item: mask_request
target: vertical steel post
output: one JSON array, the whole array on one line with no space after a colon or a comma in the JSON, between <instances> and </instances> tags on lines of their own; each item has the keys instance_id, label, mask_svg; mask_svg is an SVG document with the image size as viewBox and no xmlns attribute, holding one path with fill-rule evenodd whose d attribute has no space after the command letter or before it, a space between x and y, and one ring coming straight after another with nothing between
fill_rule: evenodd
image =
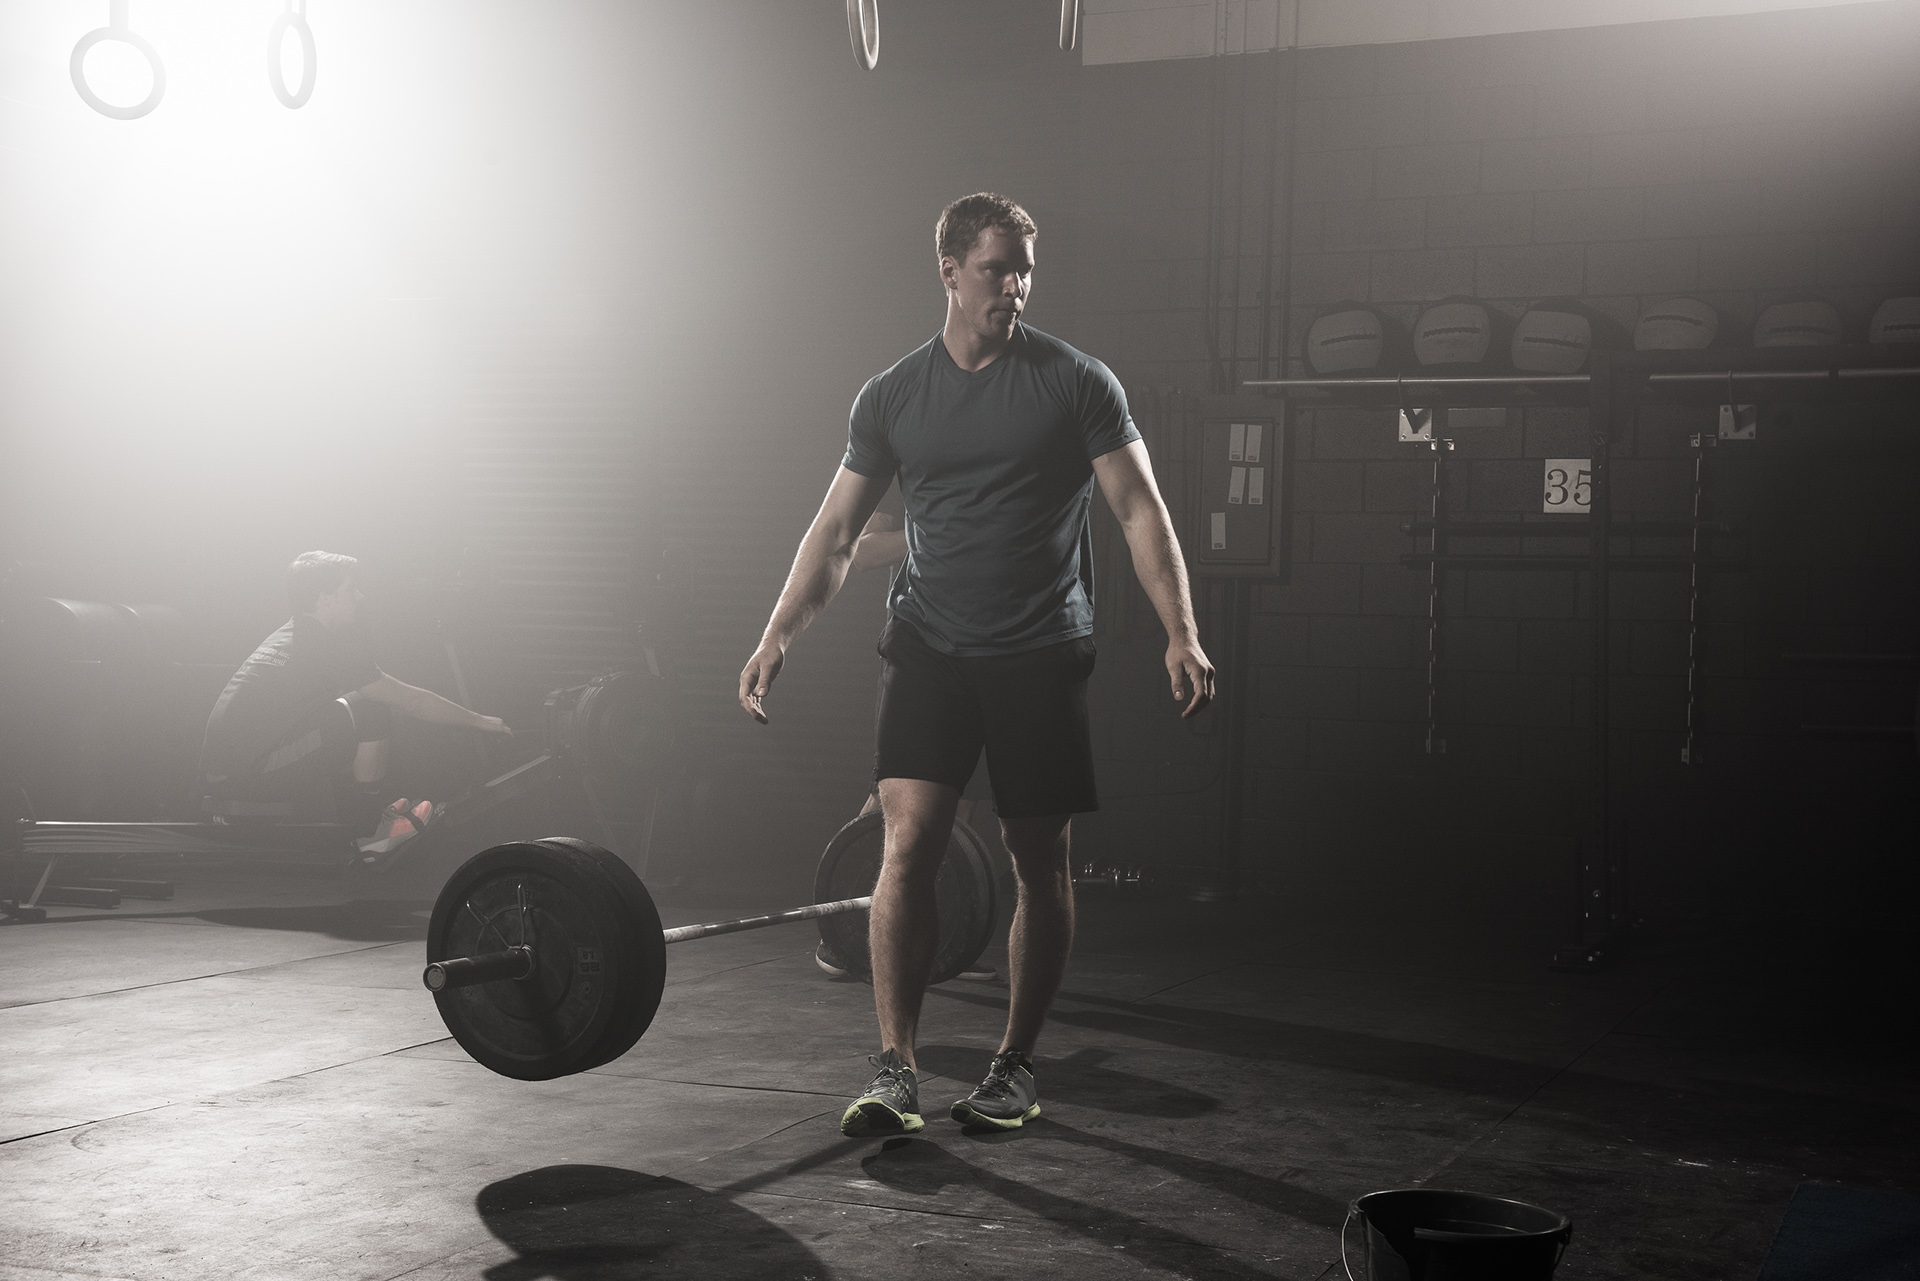
<instances>
[{"instance_id":1,"label":"vertical steel post","mask_svg":"<svg viewBox=\"0 0 1920 1281\"><path fill-rule=\"evenodd\" d=\"M1609 458L1615 412L1616 389L1609 353L1598 350L1592 354L1589 412L1590 454L1589 568L1591 641L1589 783L1591 814L1588 830L1578 850L1577 883L1581 916L1578 925L1578 962L1589 966L1599 963L1599 946L1612 930L1616 912L1614 901L1614 838L1611 809L1610 650L1611 495Z\"/></svg>"},{"instance_id":2,"label":"vertical steel post","mask_svg":"<svg viewBox=\"0 0 1920 1281\"><path fill-rule=\"evenodd\" d=\"M1695 433L1690 440L1695 453L1693 483L1692 523L1689 557L1689 618L1685 739L1680 755L1681 762L1691 765L1698 764L1697 738L1699 722L1699 680L1703 542L1706 536L1704 501L1704 463L1708 449L1715 444L1717 437L1706 433Z\"/></svg>"},{"instance_id":3,"label":"vertical steel post","mask_svg":"<svg viewBox=\"0 0 1920 1281\"><path fill-rule=\"evenodd\" d=\"M1426 683L1426 723L1425 750L1428 755L1445 754L1446 742L1439 736L1437 685L1439 627L1440 623L1441 558L1444 535L1441 525L1443 516L1444 456L1455 447L1451 438L1436 438L1428 442L1433 455L1430 491L1430 545Z\"/></svg>"}]
</instances>

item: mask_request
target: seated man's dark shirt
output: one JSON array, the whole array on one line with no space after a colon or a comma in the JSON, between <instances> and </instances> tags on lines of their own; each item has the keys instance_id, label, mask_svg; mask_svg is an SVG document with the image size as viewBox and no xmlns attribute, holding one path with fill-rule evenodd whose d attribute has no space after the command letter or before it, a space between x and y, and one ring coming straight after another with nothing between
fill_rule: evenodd
<instances>
[{"instance_id":1,"label":"seated man's dark shirt","mask_svg":"<svg viewBox=\"0 0 1920 1281\"><path fill-rule=\"evenodd\" d=\"M329 629L311 615L298 615L267 638L234 674L216 704L208 721L202 757L202 773L210 779L257 772L262 760L318 709L343 694L380 680L383 673L361 647Z\"/></svg>"}]
</instances>

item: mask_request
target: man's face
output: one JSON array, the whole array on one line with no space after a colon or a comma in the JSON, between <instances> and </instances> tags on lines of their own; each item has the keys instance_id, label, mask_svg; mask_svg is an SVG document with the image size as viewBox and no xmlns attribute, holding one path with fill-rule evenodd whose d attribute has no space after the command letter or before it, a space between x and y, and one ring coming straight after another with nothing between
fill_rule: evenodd
<instances>
[{"instance_id":1,"label":"man's face","mask_svg":"<svg viewBox=\"0 0 1920 1281\"><path fill-rule=\"evenodd\" d=\"M353 579L349 575L334 592L319 596L312 612L323 624L330 628L349 626L356 621L358 608L364 596Z\"/></svg>"},{"instance_id":2,"label":"man's face","mask_svg":"<svg viewBox=\"0 0 1920 1281\"><path fill-rule=\"evenodd\" d=\"M998 226L984 230L963 263L949 256L941 260L941 277L966 326L982 338L1003 342L1009 338L1026 304L1034 265L1033 242Z\"/></svg>"}]
</instances>

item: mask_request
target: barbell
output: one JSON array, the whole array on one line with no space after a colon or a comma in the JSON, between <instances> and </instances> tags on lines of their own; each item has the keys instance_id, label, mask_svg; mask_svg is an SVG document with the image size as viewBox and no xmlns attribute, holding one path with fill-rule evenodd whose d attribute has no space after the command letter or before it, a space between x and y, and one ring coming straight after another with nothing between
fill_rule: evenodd
<instances>
[{"instance_id":1,"label":"barbell","mask_svg":"<svg viewBox=\"0 0 1920 1281\"><path fill-rule=\"evenodd\" d=\"M423 979L452 1037L482 1066L518 1080L544 1080L589 1070L625 1054L652 1024L664 990L666 945L803 920L818 920L830 955L862 978L871 975L864 926L879 865L880 815L876 812L855 818L827 845L815 886L857 891L827 901L753 917L663 929L653 899L638 875L618 856L586 840L558 837L496 845L469 859L445 882L431 914ZM993 872L977 837L957 823L938 878L941 932L930 982L944 982L973 967L991 938L996 908Z\"/></svg>"}]
</instances>

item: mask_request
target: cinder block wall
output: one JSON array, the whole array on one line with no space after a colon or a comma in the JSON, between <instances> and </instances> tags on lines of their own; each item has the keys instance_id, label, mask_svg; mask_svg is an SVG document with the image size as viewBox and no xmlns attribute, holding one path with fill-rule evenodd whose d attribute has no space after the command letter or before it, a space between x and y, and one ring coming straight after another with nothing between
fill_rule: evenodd
<instances>
[{"instance_id":1,"label":"cinder block wall","mask_svg":"<svg viewBox=\"0 0 1920 1281\"><path fill-rule=\"evenodd\" d=\"M1161 459L1178 446L1169 404L1282 366L1302 374L1301 339L1313 317L1343 298L1371 301L1405 321L1446 294L1476 295L1512 316L1542 296L1575 295L1630 326L1645 302L1688 293L1719 306L1742 344L1760 307L1810 294L1837 302L1857 335L1878 298L1920 284L1920 86L1906 57L1920 39L1913 6L1886 5L1509 36L1086 69L1075 339L1110 361L1127 384ZM1500 895L1525 912L1566 912L1570 855L1585 819L1587 626L1584 584L1574 573L1448 572L1442 638L1444 759L1423 753L1426 575L1398 563L1414 546L1400 525L1426 512L1429 453L1395 441L1391 412L1328 407L1292 418L1289 575L1254 590L1240 696L1253 702L1244 752L1240 882L1253 889L1408 887L1422 894ZM1616 723L1625 729L1618 805L1631 830L1643 906L1702 907L1787 875L1850 814L1858 828L1888 797L1911 797L1912 753L1898 744L1812 744L1797 732L1823 700L1840 699L1862 720L1911 715L1911 686L1897 676L1840 689L1781 665L1786 650L1915 648L1914 411L1846 413L1770 423L1757 449L1723 451L1712 478L1718 513L1753 527L1754 570L1709 585L1702 767L1681 767L1688 595L1684 574L1620 575L1614 585ZM1199 727L1169 727L1158 690L1158 632L1136 592L1108 628L1100 682L1108 810L1081 825L1088 857L1203 868L1217 830L1222 742ZM1480 517L1539 511L1542 458L1588 454L1585 410L1533 409L1451 426L1449 508ZM1618 513L1685 516L1691 499L1691 433L1711 427L1710 409L1645 413L1614 454ZM1209 644L1228 649L1224 611L1214 611Z\"/></svg>"}]
</instances>

